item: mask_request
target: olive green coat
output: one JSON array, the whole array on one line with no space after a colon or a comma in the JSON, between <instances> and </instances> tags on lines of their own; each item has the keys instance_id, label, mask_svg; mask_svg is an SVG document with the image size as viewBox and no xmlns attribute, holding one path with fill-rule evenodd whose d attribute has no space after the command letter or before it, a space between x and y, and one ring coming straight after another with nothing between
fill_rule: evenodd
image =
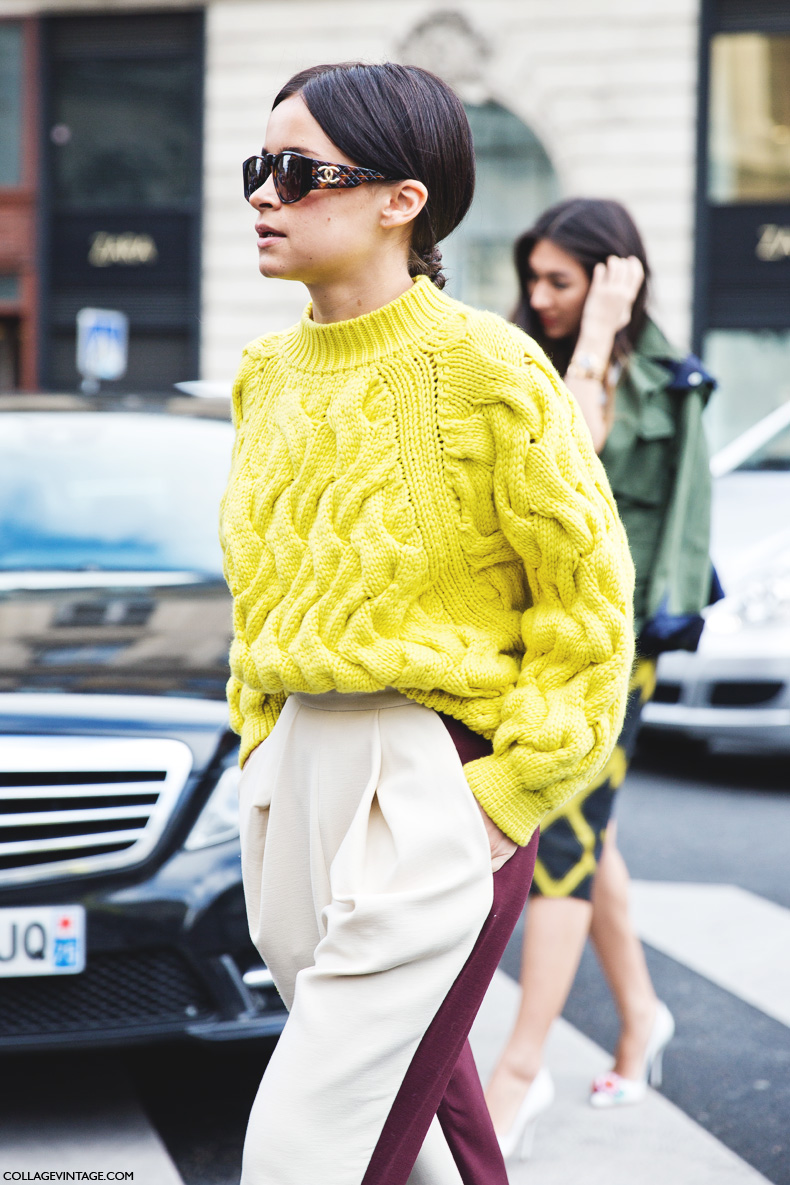
<instances>
[{"instance_id":1,"label":"olive green coat","mask_svg":"<svg viewBox=\"0 0 790 1185\"><path fill-rule=\"evenodd\" d=\"M708 454L701 416L715 383L697 361L674 349L652 321L648 321L618 381L615 397L615 421L601 455L626 530L636 570L635 601L636 635L664 601L670 614L695 614L709 602L711 576L709 553L711 487Z\"/></svg>"}]
</instances>

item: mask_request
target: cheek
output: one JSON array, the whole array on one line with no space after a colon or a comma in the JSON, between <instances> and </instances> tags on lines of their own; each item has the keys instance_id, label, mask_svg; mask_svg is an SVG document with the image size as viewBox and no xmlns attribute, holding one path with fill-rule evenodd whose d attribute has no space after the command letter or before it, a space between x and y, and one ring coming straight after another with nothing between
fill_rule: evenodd
<instances>
[{"instance_id":1,"label":"cheek","mask_svg":"<svg viewBox=\"0 0 790 1185\"><path fill-rule=\"evenodd\" d=\"M309 199L305 199L305 209L299 213L303 216L294 234L294 243L302 243L321 248L328 253L334 253L341 242L347 248L349 243L363 236L365 231L364 220L360 219L350 204L343 204L339 201L320 200L323 195L317 194L318 199L308 204ZM340 194L341 200L346 194Z\"/></svg>"},{"instance_id":2,"label":"cheek","mask_svg":"<svg viewBox=\"0 0 790 1185\"><path fill-rule=\"evenodd\" d=\"M587 286L577 285L573 285L568 288L563 290L559 295L559 302L564 314L571 320L580 319L582 314L587 293Z\"/></svg>"}]
</instances>

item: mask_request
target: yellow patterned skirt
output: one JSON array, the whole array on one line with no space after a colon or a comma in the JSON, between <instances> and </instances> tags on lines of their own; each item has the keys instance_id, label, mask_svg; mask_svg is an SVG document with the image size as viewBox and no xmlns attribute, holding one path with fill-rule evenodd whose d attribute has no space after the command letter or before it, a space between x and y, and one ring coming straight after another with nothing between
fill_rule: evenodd
<instances>
[{"instance_id":1,"label":"yellow patterned skirt","mask_svg":"<svg viewBox=\"0 0 790 1185\"><path fill-rule=\"evenodd\" d=\"M634 750L643 707L653 694L656 678L656 659L637 659L631 678L626 715L618 741L607 763L596 780L560 808L550 813L541 824L540 840L531 893L548 897L572 897L589 900L594 877L613 806L615 793L623 782Z\"/></svg>"}]
</instances>

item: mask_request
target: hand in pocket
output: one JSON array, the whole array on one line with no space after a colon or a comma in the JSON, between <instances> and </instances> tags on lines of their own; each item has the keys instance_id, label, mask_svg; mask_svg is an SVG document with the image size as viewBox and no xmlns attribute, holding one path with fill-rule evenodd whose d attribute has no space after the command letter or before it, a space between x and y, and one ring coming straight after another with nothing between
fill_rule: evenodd
<instances>
[{"instance_id":1,"label":"hand in pocket","mask_svg":"<svg viewBox=\"0 0 790 1185\"><path fill-rule=\"evenodd\" d=\"M493 821L487 814L478 802L478 806L485 825L491 851L492 872L497 872L516 852L518 845L505 834Z\"/></svg>"}]
</instances>

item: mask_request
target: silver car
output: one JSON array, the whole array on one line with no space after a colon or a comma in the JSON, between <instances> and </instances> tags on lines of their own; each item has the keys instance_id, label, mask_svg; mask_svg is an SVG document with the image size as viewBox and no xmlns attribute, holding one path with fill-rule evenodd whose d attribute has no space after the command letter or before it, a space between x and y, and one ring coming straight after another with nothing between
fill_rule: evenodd
<instances>
[{"instance_id":1,"label":"silver car","mask_svg":"<svg viewBox=\"0 0 790 1185\"><path fill-rule=\"evenodd\" d=\"M646 707L643 718L645 729L665 731L706 742L711 750L722 752L790 752L790 405L786 403L716 455L710 464L714 479L711 552L726 595L705 611L705 625L697 653L669 652L660 658L655 698Z\"/></svg>"}]
</instances>

